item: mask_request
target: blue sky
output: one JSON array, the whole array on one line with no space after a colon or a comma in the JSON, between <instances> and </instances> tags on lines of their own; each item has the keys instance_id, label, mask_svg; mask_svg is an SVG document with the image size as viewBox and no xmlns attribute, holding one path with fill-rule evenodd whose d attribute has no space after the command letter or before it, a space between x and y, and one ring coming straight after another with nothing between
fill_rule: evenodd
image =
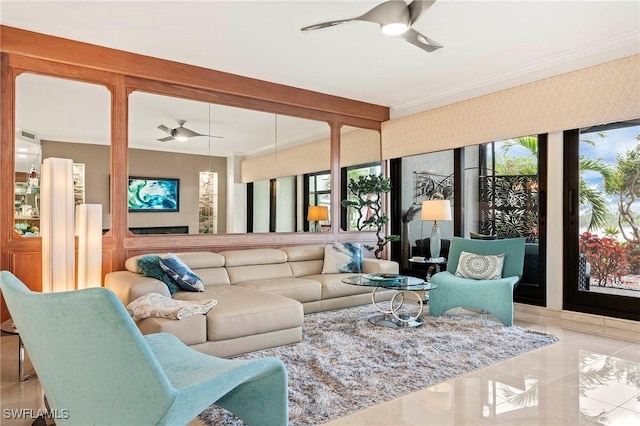
<instances>
[{"instance_id":1,"label":"blue sky","mask_svg":"<svg viewBox=\"0 0 640 426\"><path fill-rule=\"evenodd\" d=\"M595 133L581 134L580 140L589 139L596 143L592 146L586 143L580 143L580 154L591 159L599 159L615 168L617 154L622 154L635 147L640 143L636 138L640 133L640 126L634 126L612 130L605 131L606 136L604 138ZM583 177L590 186L595 186L601 188L602 182L601 176L597 173L593 172L584 172Z\"/></svg>"},{"instance_id":2,"label":"blue sky","mask_svg":"<svg viewBox=\"0 0 640 426\"><path fill-rule=\"evenodd\" d=\"M593 133L589 134L581 134L581 140L586 139L590 139L596 143L592 146L586 143L580 143L580 154L591 159L599 159L608 164L613 168L616 164L616 155L625 153L629 150L636 147L640 142L636 139L640 132L640 126L629 127L605 131L605 137L601 137L597 134ZM588 186L599 190L603 190L603 181L600 173L585 171L582 175ZM617 210L616 201L617 197L608 195L605 195L610 212L614 214ZM635 212L640 211L640 206L634 209ZM580 214L586 214L583 210Z\"/></svg>"}]
</instances>

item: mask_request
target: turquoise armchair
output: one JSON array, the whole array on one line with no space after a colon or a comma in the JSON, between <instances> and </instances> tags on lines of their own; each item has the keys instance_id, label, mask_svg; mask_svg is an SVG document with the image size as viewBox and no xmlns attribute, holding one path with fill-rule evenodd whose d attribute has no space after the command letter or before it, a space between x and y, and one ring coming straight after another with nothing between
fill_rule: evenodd
<instances>
[{"instance_id":1,"label":"turquoise armchair","mask_svg":"<svg viewBox=\"0 0 640 426\"><path fill-rule=\"evenodd\" d=\"M525 242L523 238L496 240L474 240L454 237L451 243L448 260L447 270L436 274L431 277L431 283L438 287L429 292L429 313L433 316L440 316L450 309L457 307L465 307L483 310L495 315L505 326L513 326L513 290L522 277L524 260ZM502 276L504 278L493 280L477 280L458 277L455 274L462 251L485 255L505 254Z\"/></svg>"},{"instance_id":2,"label":"turquoise armchair","mask_svg":"<svg viewBox=\"0 0 640 426\"><path fill-rule=\"evenodd\" d=\"M120 301L109 289L93 288L71 292L45 294L32 292L10 272L3 270L0 274L0 288L44 390L49 406L57 414L56 425L185 425L209 406L215 404L232 412L248 424L288 425L288 391L286 368L277 358L264 358L250 361L222 359L200 353L187 347L171 334L161 333L143 336Z\"/></svg>"}]
</instances>

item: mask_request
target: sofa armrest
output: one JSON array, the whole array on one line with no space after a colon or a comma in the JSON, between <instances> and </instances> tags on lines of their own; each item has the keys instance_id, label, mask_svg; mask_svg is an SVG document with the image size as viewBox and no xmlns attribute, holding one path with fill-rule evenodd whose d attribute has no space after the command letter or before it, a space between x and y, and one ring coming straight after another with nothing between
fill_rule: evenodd
<instances>
[{"instance_id":1,"label":"sofa armrest","mask_svg":"<svg viewBox=\"0 0 640 426\"><path fill-rule=\"evenodd\" d=\"M117 271L106 274L104 287L113 291L125 306L132 301L148 293L158 293L168 297L172 297L166 285L162 282L154 278L147 277L128 271Z\"/></svg>"},{"instance_id":2,"label":"sofa armrest","mask_svg":"<svg viewBox=\"0 0 640 426\"><path fill-rule=\"evenodd\" d=\"M362 264L362 273L368 274L375 273L399 273L399 265L397 262L388 260L381 259L377 259L365 258Z\"/></svg>"}]
</instances>

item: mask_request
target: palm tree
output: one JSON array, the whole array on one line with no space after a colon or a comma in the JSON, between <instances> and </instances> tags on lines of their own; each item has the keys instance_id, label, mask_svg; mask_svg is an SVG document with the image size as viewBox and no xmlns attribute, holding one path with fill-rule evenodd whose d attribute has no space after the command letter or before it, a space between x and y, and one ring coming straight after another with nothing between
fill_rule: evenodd
<instances>
[{"instance_id":1,"label":"palm tree","mask_svg":"<svg viewBox=\"0 0 640 426\"><path fill-rule=\"evenodd\" d=\"M579 158L580 179L579 184L579 201L581 206L591 206L592 213L588 227L589 232L594 228L605 227L608 211L603 192L589 187L583 178L582 173L588 171L598 172L602 176L606 187L608 182L612 179L612 169L600 159L595 160L587 158L581 155ZM538 139L534 136L517 137L510 139L502 143L503 153L505 154L511 149L516 146L522 147L528 150L531 154L529 158L533 160L538 158ZM508 174L531 174L531 163L523 160L522 165L523 169L516 172L511 168ZM587 143L593 145L595 142L589 139L582 139L581 142ZM496 171L506 167L496 164ZM517 163L512 163L511 166L515 165Z\"/></svg>"}]
</instances>

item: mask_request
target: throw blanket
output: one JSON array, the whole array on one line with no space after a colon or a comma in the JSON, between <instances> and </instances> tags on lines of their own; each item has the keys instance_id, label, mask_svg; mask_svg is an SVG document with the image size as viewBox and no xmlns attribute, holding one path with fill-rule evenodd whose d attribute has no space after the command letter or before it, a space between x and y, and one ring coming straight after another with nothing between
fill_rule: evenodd
<instances>
[{"instance_id":1,"label":"throw blanket","mask_svg":"<svg viewBox=\"0 0 640 426\"><path fill-rule=\"evenodd\" d=\"M160 317L180 320L196 314L205 314L217 304L217 300L213 299L198 301L186 301L176 300L157 293L149 293L138 298L128 304L127 308L133 319L135 321L150 317Z\"/></svg>"}]
</instances>

